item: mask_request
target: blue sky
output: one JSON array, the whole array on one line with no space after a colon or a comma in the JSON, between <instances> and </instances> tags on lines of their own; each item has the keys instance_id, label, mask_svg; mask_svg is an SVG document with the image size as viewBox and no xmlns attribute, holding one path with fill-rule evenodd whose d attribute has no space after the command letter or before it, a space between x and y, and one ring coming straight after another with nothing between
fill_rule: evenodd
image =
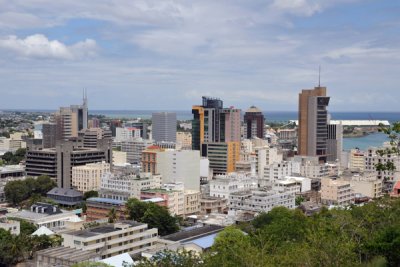
<instances>
[{"instance_id":1,"label":"blue sky","mask_svg":"<svg viewBox=\"0 0 400 267\"><path fill-rule=\"evenodd\" d=\"M226 106L234 106L244 109L254 104L265 110L297 110L299 90L315 87L318 82L318 65L322 66L322 85L327 87L331 98L330 111L398 111L400 92L398 87L400 74L400 1L387 0L205 0L199 1L99 0L72 1L67 0L0 0L0 109L14 108L49 109L80 102L83 87L88 89L90 109L136 109L181 110L190 109L191 105L200 103L203 94L222 98Z\"/></svg>"}]
</instances>

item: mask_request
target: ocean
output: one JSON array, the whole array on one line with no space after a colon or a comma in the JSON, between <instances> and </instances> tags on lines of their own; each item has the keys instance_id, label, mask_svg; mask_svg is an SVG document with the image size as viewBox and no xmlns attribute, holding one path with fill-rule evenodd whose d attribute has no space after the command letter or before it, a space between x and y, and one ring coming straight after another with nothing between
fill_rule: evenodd
<instances>
[{"instance_id":1,"label":"ocean","mask_svg":"<svg viewBox=\"0 0 400 267\"><path fill-rule=\"evenodd\" d=\"M400 120L400 112L330 112L332 120L366 120L370 119L375 120L387 120L392 123ZM366 136L354 138L344 138L343 143L343 150L349 150L353 148L357 148L364 150L372 146L380 147L385 141L388 141L387 136L381 133L375 133ZM91 114L103 115L107 117L116 118L135 118L150 119L152 113L158 111L148 110L90 110ZM290 120L297 120L298 113L294 111L269 111L264 113L267 122L287 122ZM178 120L191 120L192 116L191 111L181 111L169 111L172 112L176 112Z\"/></svg>"},{"instance_id":2,"label":"ocean","mask_svg":"<svg viewBox=\"0 0 400 267\"><path fill-rule=\"evenodd\" d=\"M369 119L378 120L387 120L391 122L400 121L400 112L330 112L331 116L331 119L338 120L365 120ZM130 119L137 118L150 119L153 112L159 112L159 110L89 110L90 114L95 115L103 115L107 117L114 118L125 118ZM268 111L263 113L267 121L272 122L286 122L290 120L298 120L298 113L295 111ZM167 112L176 112L178 120L192 120L192 115L190 110L170 110Z\"/></svg>"}]
</instances>

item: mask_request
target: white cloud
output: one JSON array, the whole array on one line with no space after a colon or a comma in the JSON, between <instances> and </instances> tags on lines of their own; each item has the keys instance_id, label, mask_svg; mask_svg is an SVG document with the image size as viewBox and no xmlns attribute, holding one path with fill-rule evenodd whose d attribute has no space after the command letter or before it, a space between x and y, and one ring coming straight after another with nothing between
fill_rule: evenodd
<instances>
[{"instance_id":1,"label":"white cloud","mask_svg":"<svg viewBox=\"0 0 400 267\"><path fill-rule=\"evenodd\" d=\"M61 59L68 60L78 59L83 57L95 55L97 48L96 42L91 39L87 39L69 46L57 40L50 40L45 36L41 34L35 34L26 37L25 39L19 39L16 35L11 35L4 38L0 38L0 49L13 52L19 56L29 58Z\"/></svg>"}]
</instances>

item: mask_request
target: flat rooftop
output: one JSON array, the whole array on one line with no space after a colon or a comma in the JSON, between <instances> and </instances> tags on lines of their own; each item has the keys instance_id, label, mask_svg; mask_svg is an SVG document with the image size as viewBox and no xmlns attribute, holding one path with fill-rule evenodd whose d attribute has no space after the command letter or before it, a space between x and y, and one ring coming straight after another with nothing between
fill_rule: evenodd
<instances>
[{"instance_id":1,"label":"flat rooftop","mask_svg":"<svg viewBox=\"0 0 400 267\"><path fill-rule=\"evenodd\" d=\"M224 227L216 225L207 225L205 226L196 228L185 231L185 230L169 235L162 237L164 239L172 241L180 241L178 242L188 241L200 238L215 233L222 231Z\"/></svg>"},{"instance_id":2,"label":"flat rooftop","mask_svg":"<svg viewBox=\"0 0 400 267\"><path fill-rule=\"evenodd\" d=\"M139 226L145 224L137 222L125 220L114 224L110 224L96 227L83 230L69 232L65 234L72 235L78 237L85 237L83 238L93 237L98 235L110 233L121 230L122 229L117 226L120 225L124 225L128 224L131 227Z\"/></svg>"},{"instance_id":3,"label":"flat rooftop","mask_svg":"<svg viewBox=\"0 0 400 267\"><path fill-rule=\"evenodd\" d=\"M90 259L96 258L96 253L93 251L85 251L67 247L53 247L55 248L51 248L43 250L37 252L37 255L41 255L49 257L54 258L65 260L71 262L79 262L86 261Z\"/></svg>"}]
</instances>

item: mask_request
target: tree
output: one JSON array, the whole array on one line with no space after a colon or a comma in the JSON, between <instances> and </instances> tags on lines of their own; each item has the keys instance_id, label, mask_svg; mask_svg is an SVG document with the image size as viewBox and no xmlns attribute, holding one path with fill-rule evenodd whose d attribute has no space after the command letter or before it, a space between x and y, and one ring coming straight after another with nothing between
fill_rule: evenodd
<instances>
[{"instance_id":1,"label":"tree","mask_svg":"<svg viewBox=\"0 0 400 267\"><path fill-rule=\"evenodd\" d=\"M110 223L114 223L117 219L117 214L115 208L113 208L109 211L108 216L108 222Z\"/></svg>"},{"instance_id":2,"label":"tree","mask_svg":"<svg viewBox=\"0 0 400 267\"><path fill-rule=\"evenodd\" d=\"M399 224L395 226L390 226L381 231L377 237L368 245L373 252L377 255L381 255L385 257L387 262L387 265L395 267L400 265L400 226Z\"/></svg>"},{"instance_id":3,"label":"tree","mask_svg":"<svg viewBox=\"0 0 400 267\"><path fill-rule=\"evenodd\" d=\"M148 224L150 228L158 228L159 234L161 235L165 235L173 233L179 230L179 227L177 223L177 219L169 214L168 208L159 206L153 203L147 203L134 198L130 198L126 203L127 211L129 214L130 219Z\"/></svg>"},{"instance_id":4,"label":"tree","mask_svg":"<svg viewBox=\"0 0 400 267\"><path fill-rule=\"evenodd\" d=\"M139 263L135 264L135 267L190 267L199 267L204 265L202 257L194 253L196 252L183 250L184 251L175 251L165 250L155 254L151 259L142 259Z\"/></svg>"},{"instance_id":5,"label":"tree","mask_svg":"<svg viewBox=\"0 0 400 267\"><path fill-rule=\"evenodd\" d=\"M169 214L169 212L166 207L162 207L157 205L153 203L148 203L148 207L142 218L138 221L148 224L149 228L158 228L158 232L161 236L171 234L176 232L180 229L177 223L177 219Z\"/></svg>"},{"instance_id":6,"label":"tree","mask_svg":"<svg viewBox=\"0 0 400 267\"><path fill-rule=\"evenodd\" d=\"M83 198L85 200L89 198L96 197L100 196L99 195L97 191L91 190L92 191L88 191L84 193Z\"/></svg>"},{"instance_id":7,"label":"tree","mask_svg":"<svg viewBox=\"0 0 400 267\"><path fill-rule=\"evenodd\" d=\"M19 181L11 181L6 184L4 188L5 196L8 202L14 204L12 205L16 205L28 198L29 198L30 194L30 190L27 186L27 184L23 181L17 180Z\"/></svg>"},{"instance_id":8,"label":"tree","mask_svg":"<svg viewBox=\"0 0 400 267\"><path fill-rule=\"evenodd\" d=\"M141 219L144 215L148 207L148 203L141 201L135 198L129 198L126 204L129 215L132 220L140 221Z\"/></svg>"},{"instance_id":9,"label":"tree","mask_svg":"<svg viewBox=\"0 0 400 267\"><path fill-rule=\"evenodd\" d=\"M46 196L49 191L57 186L56 182L48 176L46 175L40 175L36 180L35 194L36 193L43 195L41 196Z\"/></svg>"}]
</instances>

